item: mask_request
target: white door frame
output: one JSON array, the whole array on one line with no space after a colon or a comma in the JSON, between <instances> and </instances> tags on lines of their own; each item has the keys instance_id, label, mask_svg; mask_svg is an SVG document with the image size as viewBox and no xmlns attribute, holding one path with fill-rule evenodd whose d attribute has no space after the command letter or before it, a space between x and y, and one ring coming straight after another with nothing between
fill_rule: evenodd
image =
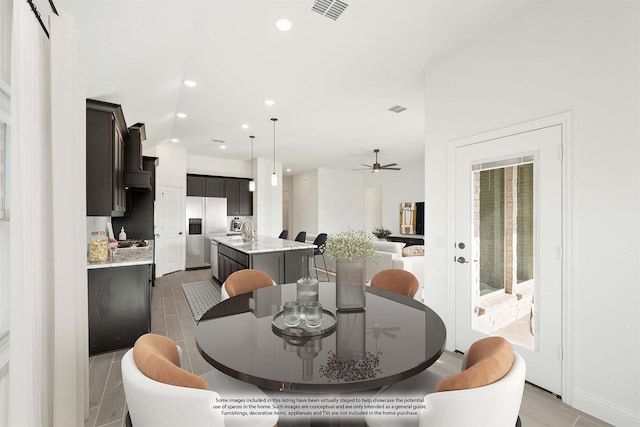
<instances>
[{"instance_id":1,"label":"white door frame","mask_svg":"<svg viewBox=\"0 0 640 427\"><path fill-rule=\"evenodd\" d=\"M456 149L463 146L531 131L545 127L560 125L561 130L563 150L562 154L562 241L563 253L562 276L562 322L561 327L563 355L561 364L562 368L561 390L562 400L570 405L572 400L572 372L570 368L570 362L573 354L570 339L572 328L571 320L572 282L571 278L572 264L572 221L572 194L573 112L569 111L520 124L471 136L448 142L448 233L449 237L447 259L451 261L447 270L448 286L447 329L447 349L453 349L456 341L456 307L455 298L456 294L455 267L454 259L455 255L454 241L455 231L455 195Z\"/></svg>"}]
</instances>

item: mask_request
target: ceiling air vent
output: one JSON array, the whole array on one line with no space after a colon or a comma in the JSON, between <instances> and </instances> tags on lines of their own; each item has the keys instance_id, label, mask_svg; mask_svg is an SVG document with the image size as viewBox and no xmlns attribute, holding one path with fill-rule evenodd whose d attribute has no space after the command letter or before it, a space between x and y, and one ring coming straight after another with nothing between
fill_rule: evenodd
<instances>
[{"instance_id":1,"label":"ceiling air vent","mask_svg":"<svg viewBox=\"0 0 640 427\"><path fill-rule=\"evenodd\" d=\"M332 19L337 20L348 6L349 5L339 0L314 0L313 5L311 9L312 10L322 15Z\"/></svg>"},{"instance_id":2,"label":"ceiling air vent","mask_svg":"<svg viewBox=\"0 0 640 427\"><path fill-rule=\"evenodd\" d=\"M213 142L222 144L225 143L225 140L213 138L210 140Z\"/></svg>"},{"instance_id":3,"label":"ceiling air vent","mask_svg":"<svg viewBox=\"0 0 640 427\"><path fill-rule=\"evenodd\" d=\"M387 110L389 111L397 113L400 113L406 110L408 108L398 105L396 105L391 107Z\"/></svg>"}]
</instances>

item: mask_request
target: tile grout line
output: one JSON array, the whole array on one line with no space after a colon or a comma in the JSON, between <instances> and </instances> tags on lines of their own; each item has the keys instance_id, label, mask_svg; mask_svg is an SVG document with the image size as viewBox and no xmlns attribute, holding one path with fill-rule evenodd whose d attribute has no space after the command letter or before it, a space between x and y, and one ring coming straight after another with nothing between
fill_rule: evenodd
<instances>
[{"instance_id":1,"label":"tile grout line","mask_svg":"<svg viewBox=\"0 0 640 427\"><path fill-rule=\"evenodd\" d=\"M101 426L97 426L98 418L100 414L103 402L104 396L105 395L107 386L111 371L113 362L115 357L115 351L112 355L112 359L109 365L109 370L108 370L106 378L105 383L98 407L97 413L96 414L96 418L95 422L94 427L99 427Z\"/></svg>"}]
</instances>

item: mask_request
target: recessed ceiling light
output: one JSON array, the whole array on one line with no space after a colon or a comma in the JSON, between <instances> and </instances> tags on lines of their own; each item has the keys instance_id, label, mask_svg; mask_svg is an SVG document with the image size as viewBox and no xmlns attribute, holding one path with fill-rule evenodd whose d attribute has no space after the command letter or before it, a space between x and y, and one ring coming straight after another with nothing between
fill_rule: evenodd
<instances>
[{"instance_id":1,"label":"recessed ceiling light","mask_svg":"<svg viewBox=\"0 0 640 427\"><path fill-rule=\"evenodd\" d=\"M227 148L225 145L220 145L220 149L224 149L223 150Z\"/></svg>"},{"instance_id":2,"label":"recessed ceiling light","mask_svg":"<svg viewBox=\"0 0 640 427\"><path fill-rule=\"evenodd\" d=\"M244 129L248 129L249 127L249 125L247 124L243 124L240 126Z\"/></svg>"},{"instance_id":3,"label":"recessed ceiling light","mask_svg":"<svg viewBox=\"0 0 640 427\"><path fill-rule=\"evenodd\" d=\"M282 18L283 19L278 19L275 23L276 28L281 31L285 32L290 31L292 27L292 23L288 19Z\"/></svg>"},{"instance_id":4,"label":"recessed ceiling light","mask_svg":"<svg viewBox=\"0 0 640 427\"><path fill-rule=\"evenodd\" d=\"M179 139L173 138L170 140L172 143L176 143L179 142Z\"/></svg>"},{"instance_id":5,"label":"recessed ceiling light","mask_svg":"<svg viewBox=\"0 0 640 427\"><path fill-rule=\"evenodd\" d=\"M180 118L186 118L187 116L187 114L183 113L177 113L176 116Z\"/></svg>"},{"instance_id":6,"label":"recessed ceiling light","mask_svg":"<svg viewBox=\"0 0 640 427\"><path fill-rule=\"evenodd\" d=\"M275 104L276 103L272 100L268 99L264 101L265 104L269 106L271 106Z\"/></svg>"},{"instance_id":7,"label":"recessed ceiling light","mask_svg":"<svg viewBox=\"0 0 640 427\"><path fill-rule=\"evenodd\" d=\"M288 168L287 167L286 172L291 172L291 170L292 169Z\"/></svg>"},{"instance_id":8,"label":"recessed ceiling light","mask_svg":"<svg viewBox=\"0 0 640 427\"><path fill-rule=\"evenodd\" d=\"M184 85L185 85L189 87L196 87L197 85L198 84L194 81L190 80L185 80L183 81Z\"/></svg>"}]
</instances>

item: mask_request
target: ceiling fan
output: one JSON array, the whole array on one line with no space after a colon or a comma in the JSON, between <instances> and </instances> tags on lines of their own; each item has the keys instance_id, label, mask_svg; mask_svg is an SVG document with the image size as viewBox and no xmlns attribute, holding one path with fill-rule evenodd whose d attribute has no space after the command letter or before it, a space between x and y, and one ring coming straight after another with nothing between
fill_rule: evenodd
<instances>
[{"instance_id":1,"label":"ceiling fan","mask_svg":"<svg viewBox=\"0 0 640 427\"><path fill-rule=\"evenodd\" d=\"M397 166L397 163L392 163L384 165L380 165L378 161L378 154L380 150L379 149L375 149L372 151L374 151L376 158L375 163L372 165L363 164L361 165L366 167L366 169L353 169L356 170L371 170L373 174L374 173L378 172L381 170L401 170L401 168L393 166Z\"/></svg>"}]
</instances>

